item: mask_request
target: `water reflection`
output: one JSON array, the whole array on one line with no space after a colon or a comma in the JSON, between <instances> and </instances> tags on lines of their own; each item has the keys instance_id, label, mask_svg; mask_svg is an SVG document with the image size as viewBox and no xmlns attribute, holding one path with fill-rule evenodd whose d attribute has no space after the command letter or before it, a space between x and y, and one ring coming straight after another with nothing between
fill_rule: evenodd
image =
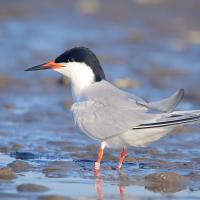
<instances>
[{"instance_id":1,"label":"water reflection","mask_svg":"<svg viewBox=\"0 0 200 200\"><path fill-rule=\"evenodd\" d=\"M102 181L101 174L99 170L94 170L94 175L96 178L96 182L95 186L98 198L98 200L102 200L103 198L102 185Z\"/></svg>"},{"instance_id":2,"label":"water reflection","mask_svg":"<svg viewBox=\"0 0 200 200\"><path fill-rule=\"evenodd\" d=\"M124 186L122 181L120 181L119 185L119 189L120 199L123 199L121 200L125 199L124 196L125 198L124 193ZM117 170L120 180L122 175L121 171L118 170L118 172Z\"/></svg>"},{"instance_id":3,"label":"water reflection","mask_svg":"<svg viewBox=\"0 0 200 200\"><path fill-rule=\"evenodd\" d=\"M98 200L103 200L103 195L102 184L103 180L101 176L101 171L99 170L94 170L94 175L96 179L96 183L95 186L97 194ZM122 182L120 181L118 189L119 196L121 200L124 200L125 199L124 190L124 186ZM119 181L121 179L121 175L122 175L120 171L117 171L119 177Z\"/></svg>"},{"instance_id":4,"label":"water reflection","mask_svg":"<svg viewBox=\"0 0 200 200\"><path fill-rule=\"evenodd\" d=\"M127 179L125 178L128 176L124 175L121 171L116 171L118 176L117 177L115 184L119 186L117 186L117 191L114 191L115 195L119 197L120 200L124 200L126 199L125 190L125 186L127 189L128 195L130 198L130 191L131 193L131 197L133 197L133 193L139 194L138 193L138 185L140 189L141 191L142 189L141 195L145 190L145 193L150 193L153 197L155 193L172 194L182 191L186 189L185 180L182 176L176 175L176 173L171 172L150 174L144 177L139 180L137 177L131 176ZM98 200L102 200L106 197L103 195L108 195L112 193L113 192L108 193L105 191L103 191L103 184L104 179L102 178L101 171L94 171L94 176L96 180L95 185Z\"/></svg>"},{"instance_id":5,"label":"water reflection","mask_svg":"<svg viewBox=\"0 0 200 200\"><path fill-rule=\"evenodd\" d=\"M187 179L185 177L173 172L164 172L162 173L154 173L146 176L145 179L145 188L149 190L149 191L163 193L175 193L184 190L186 185L185 184Z\"/></svg>"}]
</instances>

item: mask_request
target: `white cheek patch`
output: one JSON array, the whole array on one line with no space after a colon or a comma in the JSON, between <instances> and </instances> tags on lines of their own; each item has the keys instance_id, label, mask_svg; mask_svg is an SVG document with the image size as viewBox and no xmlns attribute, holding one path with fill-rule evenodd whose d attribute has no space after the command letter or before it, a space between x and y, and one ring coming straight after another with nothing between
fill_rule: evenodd
<instances>
[{"instance_id":1,"label":"white cheek patch","mask_svg":"<svg viewBox=\"0 0 200 200\"><path fill-rule=\"evenodd\" d=\"M60 63L66 67L64 67L57 69L53 69L56 71L66 76L71 80L73 88L73 92L75 95L76 96L80 96L84 91L87 87L88 88L93 82L94 84L95 76L92 70L89 66L84 63L75 62L71 62L67 63Z\"/></svg>"}]
</instances>

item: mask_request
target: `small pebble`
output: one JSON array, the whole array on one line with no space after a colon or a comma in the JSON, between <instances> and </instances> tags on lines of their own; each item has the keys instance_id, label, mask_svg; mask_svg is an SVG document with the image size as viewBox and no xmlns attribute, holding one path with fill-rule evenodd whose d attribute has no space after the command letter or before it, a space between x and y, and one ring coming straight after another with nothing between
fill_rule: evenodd
<instances>
[{"instance_id":1,"label":"small pebble","mask_svg":"<svg viewBox=\"0 0 200 200\"><path fill-rule=\"evenodd\" d=\"M25 160L38 158L38 156L32 153L28 152L12 152L10 155L10 156L15 158L18 159Z\"/></svg>"},{"instance_id":2,"label":"small pebble","mask_svg":"<svg viewBox=\"0 0 200 200\"><path fill-rule=\"evenodd\" d=\"M40 197L39 196L39 200L72 200L72 198L60 196L58 195L49 195Z\"/></svg>"},{"instance_id":3,"label":"small pebble","mask_svg":"<svg viewBox=\"0 0 200 200\"><path fill-rule=\"evenodd\" d=\"M55 172L59 170L59 168L52 166L50 166L42 170L43 173L47 175L51 173Z\"/></svg>"},{"instance_id":4,"label":"small pebble","mask_svg":"<svg viewBox=\"0 0 200 200\"><path fill-rule=\"evenodd\" d=\"M174 183L177 182L181 182L183 181L183 177L176 173L172 172L164 172L162 173L155 173L145 176L145 179L149 181L155 182L159 182L164 181L170 183L170 182Z\"/></svg>"},{"instance_id":5,"label":"small pebble","mask_svg":"<svg viewBox=\"0 0 200 200\"><path fill-rule=\"evenodd\" d=\"M78 8L79 12L83 12L82 13L90 15L98 13L101 9L101 1L99 0L80 0L82 1L78 1L77 4L77 10Z\"/></svg>"},{"instance_id":6,"label":"small pebble","mask_svg":"<svg viewBox=\"0 0 200 200\"><path fill-rule=\"evenodd\" d=\"M45 192L49 190L50 189L46 187L41 185L29 183L25 184L22 184L17 186L17 191L22 192Z\"/></svg>"},{"instance_id":7,"label":"small pebble","mask_svg":"<svg viewBox=\"0 0 200 200\"><path fill-rule=\"evenodd\" d=\"M192 30L188 32L187 37L189 41L190 42L194 44L200 44L200 31L198 30Z\"/></svg>"},{"instance_id":8,"label":"small pebble","mask_svg":"<svg viewBox=\"0 0 200 200\"><path fill-rule=\"evenodd\" d=\"M72 101L68 100L67 99L64 103L64 107L68 110L70 110L72 106Z\"/></svg>"},{"instance_id":9,"label":"small pebble","mask_svg":"<svg viewBox=\"0 0 200 200\"><path fill-rule=\"evenodd\" d=\"M0 171L0 179L10 180L11 179L15 179L16 178L16 174L13 172L11 168L1 168Z\"/></svg>"},{"instance_id":10,"label":"small pebble","mask_svg":"<svg viewBox=\"0 0 200 200\"><path fill-rule=\"evenodd\" d=\"M20 172L29 171L33 166L26 162L21 160L15 160L17 161L13 161L13 162L8 164L8 168L9 167L15 172Z\"/></svg>"},{"instance_id":11,"label":"small pebble","mask_svg":"<svg viewBox=\"0 0 200 200\"><path fill-rule=\"evenodd\" d=\"M137 159L133 157L129 157L128 156L127 161L132 163L133 162L137 162Z\"/></svg>"},{"instance_id":12,"label":"small pebble","mask_svg":"<svg viewBox=\"0 0 200 200\"><path fill-rule=\"evenodd\" d=\"M124 89L129 88L137 88L139 86L139 82L138 81L125 78L126 79L116 79L114 83L117 87Z\"/></svg>"},{"instance_id":13,"label":"small pebble","mask_svg":"<svg viewBox=\"0 0 200 200\"><path fill-rule=\"evenodd\" d=\"M137 3L142 4L156 4L154 5L158 4L161 4L165 2L167 0L136 0Z\"/></svg>"},{"instance_id":14,"label":"small pebble","mask_svg":"<svg viewBox=\"0 0 200 200\"><path fill-rule=\"evenodd\" d=\"M184 177L177 174L173 172L165 172L161 173L156 173L148 175L145 178L146 182L145 184L145 188L151 191L155 192L170 193L174 193L182 190L185 188L184 183L185 179Z\"/></svg>"}]
</instances>

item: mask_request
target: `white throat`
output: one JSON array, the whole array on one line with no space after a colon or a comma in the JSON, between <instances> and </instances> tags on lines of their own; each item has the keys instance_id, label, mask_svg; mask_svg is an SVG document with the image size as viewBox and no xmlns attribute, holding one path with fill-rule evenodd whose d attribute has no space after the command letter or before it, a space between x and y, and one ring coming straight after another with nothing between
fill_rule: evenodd
<instances>
[{"instance_id":1,"label":"white throat","mask_svg":"<svg viewBox=\"0 0 200 200\"><path fill-rule=\"evenodd\" d=\"M74 62L70 62L68 63L61 63L66 67L64 67L57 69L53 69L56 71L68 77L71 81L73 94L75 95L75 96L78 101L83 94L86 89L94 83L95 77L95 76L92 70L89 66L84 63Z\"/></svg>"}]
</instances>

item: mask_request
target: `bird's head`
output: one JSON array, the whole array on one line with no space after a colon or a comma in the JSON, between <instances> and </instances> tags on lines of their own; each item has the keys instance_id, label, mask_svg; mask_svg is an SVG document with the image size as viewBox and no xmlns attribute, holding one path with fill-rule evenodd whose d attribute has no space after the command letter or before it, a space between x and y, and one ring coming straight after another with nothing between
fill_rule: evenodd
<instances>
[{"instance_id":1,"label":"bird's head","mask_svg":"<svg viewBox=\"0 0 200 200\"><path fill-rule=\"evenodd\" d=\"M51 69L56 71L68 77L71 81L74 92L76 96L80 96L84 91L84 90L92 84L96 82L98 82L106 78L103 70L99 62L99 61L93 52L89 49L85 47L76 47L66 51L55 59L55 60L26 69L25 71L31 71L40 70Z\"/></svg>"}]
</instances>

